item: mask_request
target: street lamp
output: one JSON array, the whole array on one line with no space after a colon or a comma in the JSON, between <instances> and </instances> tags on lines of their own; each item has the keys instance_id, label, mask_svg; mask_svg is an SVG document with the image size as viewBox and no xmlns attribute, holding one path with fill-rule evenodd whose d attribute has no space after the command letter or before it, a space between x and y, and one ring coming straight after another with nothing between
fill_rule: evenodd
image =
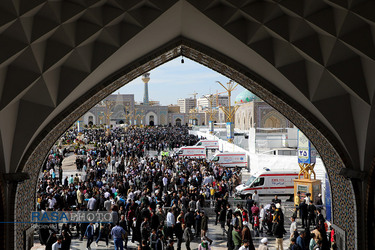
<instances>
[{"instance_id":1,"label":"street lamp","mask_svg":"<svg viewBox=\"0 0 375 250\"><path fill-rule=\"evenodd\" d=\"M239 106L237 105L232 108L231 105L231 94L235 89L237 87L238 83L236 83L231 80L227 83L227 87L224 86L221 82L217 81L227 92L228 94L228 99L229 103L228 107L221 106L220 108L221 108L226 115L227 117L227 136L228 142L233 143L234 135L233 116L234 118L235 113L237 110Z\"/></svg>"},{"instance_id":2,"label":"street lamp","mask_svg":"<svg viewBox=\"0 0 375 250\"><path fill-rule=\"evenodd\" d=\"M217 110L214 110L213 107L213 103L215 100L215 96L212 94L211 94L207 96L204 96L208 101L210 105L209 111L208 109L206 112L208 115L209 113L209 133L212 134L214 133L214 129L213 118L214 116L217 112Z\"/></svg>"},{"instance_id":3,"label":"street lamp","mask_svg":"<svg viewBox=\"0 0 375 250\"><path fill-rule=\"evenodd\" d=\"M110 121L111 115L114 113L112 112L111 111L111 110L115 104L115 102L114 101L106 100L104 101L105 109L105 110L103 114L106 119L107 125L107 135L111 134L110 133Z\"/></svg>"}]
</instances>

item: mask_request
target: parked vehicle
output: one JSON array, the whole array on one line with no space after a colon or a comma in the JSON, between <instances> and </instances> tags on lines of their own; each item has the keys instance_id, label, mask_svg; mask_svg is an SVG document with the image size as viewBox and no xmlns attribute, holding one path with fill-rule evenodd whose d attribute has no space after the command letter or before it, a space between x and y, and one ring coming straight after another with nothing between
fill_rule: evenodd
<instances>
[{"instance_id":1,"label":"parked vehicle","mask_svg":"<svg viewBox=\"0 0 375 250\"><path fill-rule=\"evenodd\" d=\"M219 152L214 155L211 160L212 161L219 164L220 165L226 167L247 167L248 165L248 157L246 153L242 152Z\"/></svg>"},{"instance_id":2,"label":"parked vehicle","mask_svg":"<svg viewBox=\"0 0 375 250\"><path fill-rule=\"evenodd\" d=\"M263 171L256 173L249 178L245 183L237 186L235 190L235 195L245 199L248 196L253 194L256 189L259 195L287 195L294 196L294 184L293 179L298 178L298 171L288 170L277 170L273 171L268 169Z\"/></svg>"},{"instance_id":3,"label":"parked vehicle","mask_svg":"<svg viewBox=\"0 0 375 250\"><path fill-rule=\"evenodd\" d=\"M206 156L206 148L201 146L185 146L187 147L182 147L175 151L174 155L177 155L181 157L201 158L205 158Z\"/></svg>"},{"instance_id":4,"label":"parked vehicle","mask_svg":"<svg viewBox=\"0 0 375 250\"><path fill-rule=\"evenodd\" d=\"M203 146L207 148L205 149L212 149L219 150L219 142L216 140L202 140L198 141L195 145L196 146Z\"/></svg>"}]
</instances>

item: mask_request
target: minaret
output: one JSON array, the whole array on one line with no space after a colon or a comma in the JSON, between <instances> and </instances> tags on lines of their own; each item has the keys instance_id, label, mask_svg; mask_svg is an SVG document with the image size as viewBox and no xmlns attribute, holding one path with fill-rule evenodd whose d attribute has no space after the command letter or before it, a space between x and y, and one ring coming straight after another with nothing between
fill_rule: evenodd
<instances>
[{"instance_id":1,"label":"minaret","mask_svg":"<svg viewBox=\"0 0 375 250\"><path fill-rule=\"evenodd\" d=\"M148 83L150 79L150 73L146 73L142 75L142 80L144 83L144 92L143 105L149 105L148 88Z\"/></svg>"}]
</instances>

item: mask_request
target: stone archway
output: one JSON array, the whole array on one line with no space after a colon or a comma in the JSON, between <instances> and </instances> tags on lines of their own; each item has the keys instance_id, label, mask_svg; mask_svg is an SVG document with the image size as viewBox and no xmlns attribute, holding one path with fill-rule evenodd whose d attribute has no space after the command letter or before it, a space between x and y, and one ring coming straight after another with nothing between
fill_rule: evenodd
<instances>
[{"instance_id":1,"label":"stone archway","mask_svg":"<svg viewBox=\"0 0 375 250\"><path fill-rule=\"evenodd\" d=\"M152 126L157 125L158 125L158 116L153 112L151 111L147 113L145 117L146 123L144 124L149 125L151 126L151 122L152 120L153 124Z\"/></svg>"},{"instance_id":2,"label":"stone archway","mask_svg":"<svg viewBox=\"0 0 375 250\"><path fill-rule=\"evenodd\" d=\"M180 122L182 122L180 118L177 118L175 121L175 125L180 127L182 123Z\"/></svg>"},{"instance_id":3,"label":"stone archway","mask_svg":"<svg viewBox=\"0 0 375 250\"><path fill-rule=\"evenodd\" d=\"M267 89L267 82L239 64L220 54L202 45L183 39L176 41L140 59L133 64L128 65L114 76L113 80L100 83L94 91L87 95L82 97L65 110L46 127L46 133L37 137L23 159L20 170L30 174L31 179L19 184L17 188L15 211L15 220L20 221L26 221L30 211L34 208L34 194L30 195L30 190L35 190L37 177L45 156L53 144L65 130L85 112L103 98L131 80L173 58L183 55L221 73L237 82L266 101L303 131L319 152L326 167L332 191L333 209L333 215L334 223L340 225L346 233L346 242L351 250L357 244L355 239L356 227L356 202L351 182L338 174L345 167L344 163L347 159L346 155L329 131L319 124L318 120L303 108L279 93L276 94ZM23 224L16 224L14 230L17 240L15 249L20 249L23 245L23 233L27 226Z\"/></svg>"}]
</instances>

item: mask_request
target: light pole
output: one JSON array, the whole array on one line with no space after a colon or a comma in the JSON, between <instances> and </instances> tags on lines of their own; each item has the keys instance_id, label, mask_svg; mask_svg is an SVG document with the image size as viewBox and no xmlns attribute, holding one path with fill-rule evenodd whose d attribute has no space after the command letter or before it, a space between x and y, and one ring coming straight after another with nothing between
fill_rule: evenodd
<instances>
[{"instance_id":1,"label":"light pole","mask_svg":"<svg viewBox=\"0 0 375 250\"><path fill-rule=\"evenodd\" d=\"M131 119L132 115L132 111L130 111L130 106L128 105L126 106L125 107L125 120L128 120L130 126L131 125L132 125L130 117Z\"/></svg>"},{"instance_id":2,"label":"light pole","mask_svg":"<svg viewBox=\"0 0 375 250\"><path fill-rule=\"evenodd\" d=\"M228 100L229 102L228 107L221 106L220 108L221 108L226 115L227 117L227 136L228 142L233 143L234 135L233 118L239 106L237 105L232 108L231 105L231 95L232 91L234 91L238 84L231 80L227 83L227 87L224 86L221 82L217 81L227 92L228 94Z\"/></svg>"},{"instance_id":3,"label":"light pole","mask_svg":"<svg viewBox=\"0 0 375 250\"><path fill-rule=\"evenodd\" d=\"M136 120L138 116L140 119L140 127L144 126L143 125L143 118L145 117L144 112L143 108L140 113L138 113L135 117Z\"/></svg>"},{"instance_id":4,"label":"light pole","mask_svg":"<svg viewBox=\"0 0 375 250\"><path fill-rule=\"evenodd\" d=\"M105 110L104 114L103 114L106 119L107 125L107 132L106 132L108 136L110 133L110 118L113 113L112 111L111 113L111 110L115 103L114 101L106 100L104 102L105 106Z\"/></svg>"},{"instance_id":5,"label":"light pole","mask_svg":"<svg viewBox=\"0 0 375 250\"><path fill-rule=\"evenodd\" d=\"M214 110L213 107L213 103L215 99L215 96L212 94L211 94L207 96L204 96L208 101L210 105L210 109L205 112L209 114L209 133L212 134L214 133L214 129L213 118L214 116L217 112L217 110Z\"/></svg>"},{"instance_id":6,"label":"light pole","mask_svg":"<svg viewBox=\"0 0 375 250\"><path fill-rule=\"evenodd\" d=\"M191 125L195 125L194 122L195 121L197 116L196 117L197 110L195 109L190 109L189 112L189 118L191 121Z\"/></svg>"}]
</instances>

